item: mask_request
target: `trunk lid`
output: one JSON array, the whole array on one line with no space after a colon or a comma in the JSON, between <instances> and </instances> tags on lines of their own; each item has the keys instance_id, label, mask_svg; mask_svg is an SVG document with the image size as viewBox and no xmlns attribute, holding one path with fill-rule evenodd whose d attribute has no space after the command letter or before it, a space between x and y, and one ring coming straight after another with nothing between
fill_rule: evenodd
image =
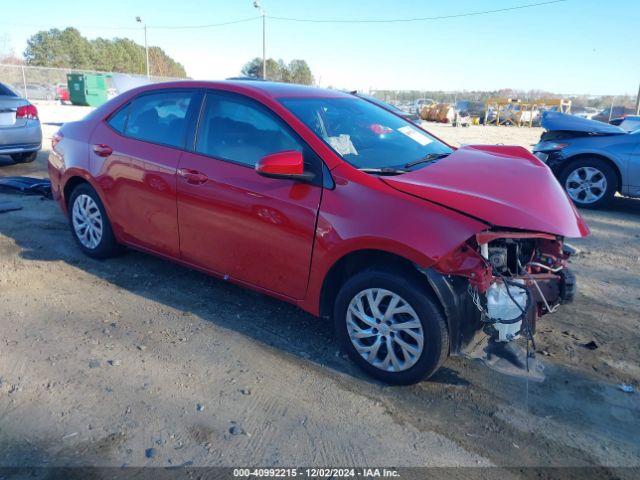
<instances>
[{"instance_id":1,"label":"trunk lid","mask_svg":"<svg viewBox=\"0 0 640 480\"><path fill-rule=\"evenodd\" d=\"M27 120L23 118L19 119L16 118L16 111L19 106L23 106L28 104L28 101L19 97L0 96L0 128L16 128L25 127Z\"/></svg>"},{"instance_id":2,"label":"trunk lid","mask_svg":"<svg viewBox=\"0 0 640 480\"><path fill-rule=\"evenodd\" d=\"M484 221L494 226L547 233L569 237L580 237L588 235L589 229L548 167L522 147L477 145L461 147L447 157L416 171L392 177L382 177L382 181L398 190L447 207Z\"/></svg>"}]
</instances>

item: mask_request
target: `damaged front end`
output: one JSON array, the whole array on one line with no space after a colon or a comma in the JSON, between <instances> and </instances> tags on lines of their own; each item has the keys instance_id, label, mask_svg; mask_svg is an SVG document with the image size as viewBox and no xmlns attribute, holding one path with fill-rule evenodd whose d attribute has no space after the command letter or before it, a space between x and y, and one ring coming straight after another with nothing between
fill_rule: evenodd
<instances>
[{"instance_id":1,"label":"damaged front end","mask_svg":"<svg viewBox=\"0 0 640 480\"><path fill-rule=\"evenodd\" d=\"M449 315L455 315L458 321L453 329L451 354L465 354L477 348L478 336L488 339L494 354L508 343L523 337L527 343L527 351L530 341L535 349L534 335L538 318L546 314L555 312L561 305L573 301L576 285L575 278L568 268L568 261L573 249L565 244L562 237L548 234L517 231L488 230L479 233L436 263L432 269L443 275L449 285L449 292L455 292L455 303L442 297L442 285L433 288L444 303L449 303L448 308L456 311L445 312ZM430 283L434 287L433 274ZM523 363L528 366L528 357Z\"/></svg>"}]
</instances>

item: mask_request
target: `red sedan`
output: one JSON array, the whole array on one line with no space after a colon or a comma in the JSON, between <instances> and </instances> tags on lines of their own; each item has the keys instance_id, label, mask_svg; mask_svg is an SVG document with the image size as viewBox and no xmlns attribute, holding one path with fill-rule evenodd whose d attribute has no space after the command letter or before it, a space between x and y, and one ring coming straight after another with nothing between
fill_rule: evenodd
<instances>
[{"instance_id":1,"label":"red sedan","mask_svg":"<svg viewBox=\"0 0 640 480\"><path fill-rule=\"evenodd\" d=\"M102 258L117 254L123 245L154 254L285 300L323 319L332 319L341 345L356 363L378 378L391 383L413 383L434 373L447 355L463 353L480 330L488 333L498 342L532 338L537 318L572 299L575 282L566 265L571 250L564 246L564 237L584 237L589 231L547 166L521 147L471 146L454 149L410 122L366 100L336 91L278 83L243 81L187 82L146 85L114 98L78 122L66 123L54 137L48 165L55 197L66 212L77 244L89 256Z\"/></svg>"}]
</instances>

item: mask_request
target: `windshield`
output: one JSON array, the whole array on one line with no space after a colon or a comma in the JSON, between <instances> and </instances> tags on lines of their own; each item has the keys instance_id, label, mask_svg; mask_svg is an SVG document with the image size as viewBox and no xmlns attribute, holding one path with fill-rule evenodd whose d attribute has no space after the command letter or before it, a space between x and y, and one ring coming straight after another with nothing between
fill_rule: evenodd
<instances>
[{"instance_id":1,"label":"windshield","mask_svg":"<svg viewBox=\"0 0 640 480\"><path fill-rule=\"evenodd\" d=\"M451 153L452 149L409 122L370 102L357 98L292 98L281 99L281 103L330 146L346 161L359 169L404 168L407 164L427 158ZM417 169L427 164L426 163L415 164Z\"/></svg>"},{"instance_id":2,"label":"windshield","mask_svg":"<svg viewBox=\"0 0 640 480\"><path fill-rule=\"evenodd\" d=\"M395 106L385 102L372 96L362 94L358 94L357 96L377 105L381 107L399 114L405 113L399 108Z\"/></svg>"}]
</instances>

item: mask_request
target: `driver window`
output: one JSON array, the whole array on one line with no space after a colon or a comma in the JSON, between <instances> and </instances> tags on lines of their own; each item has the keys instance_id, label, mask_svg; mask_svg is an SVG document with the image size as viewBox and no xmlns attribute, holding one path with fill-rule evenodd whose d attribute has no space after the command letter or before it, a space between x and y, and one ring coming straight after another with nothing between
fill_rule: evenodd
<instances>
[{"instance_id":1,"label":"driver window","mask_svg":"<svg viewBox=\"0 0 640 480\"><path fill-rule=\"evenodd\" d=\"M248 99L222 94L208 93L206 97L203 113L199 123L195 150L199 153L253 167L263 156L287 150L303 151L301 144L282 125L280 121L264 108Z\"/></svg>"}]
</instances>

